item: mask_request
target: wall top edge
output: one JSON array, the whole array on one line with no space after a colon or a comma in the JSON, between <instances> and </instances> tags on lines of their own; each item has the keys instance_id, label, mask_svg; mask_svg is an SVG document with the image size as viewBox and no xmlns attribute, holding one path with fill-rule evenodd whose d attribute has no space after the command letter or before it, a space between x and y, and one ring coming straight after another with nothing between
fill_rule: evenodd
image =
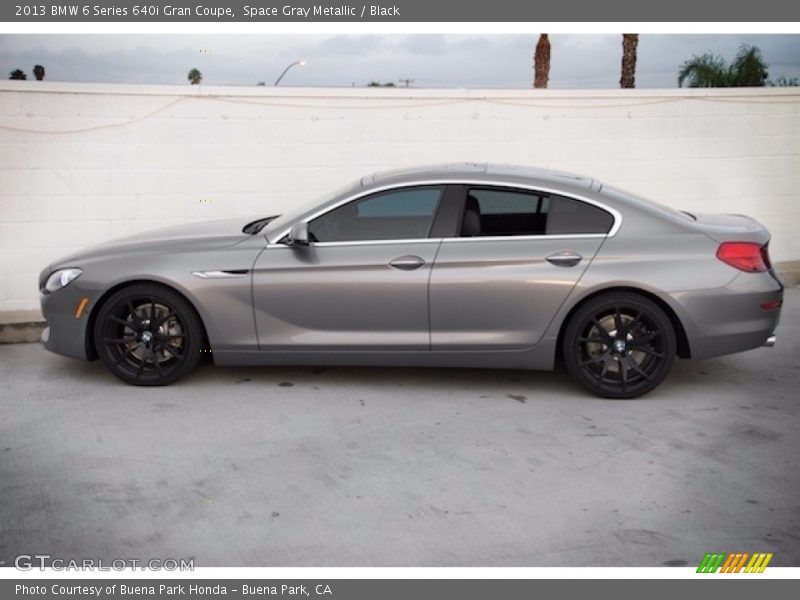
<instances>
[{"instance_id":1,"label":"wall top edge","mask_svg":"<svg viewBox=\"0 0 800 600\"><path fill-rule=\"evenodd\" d=\"M543 100L554 99L599 99L672 98L676 99L729 98L800 98L800 87L709 88L627 89L518 89L472 88L402 88L300 87L188 85L121 84L115 83L50 82L0 80L0 92L16 92L42 94L75 94L165 96L170 97L204 97L213 96L271 98L380 99L397 100L420 99L478 99L482 98Z\"/></svg>"}]
</instances>

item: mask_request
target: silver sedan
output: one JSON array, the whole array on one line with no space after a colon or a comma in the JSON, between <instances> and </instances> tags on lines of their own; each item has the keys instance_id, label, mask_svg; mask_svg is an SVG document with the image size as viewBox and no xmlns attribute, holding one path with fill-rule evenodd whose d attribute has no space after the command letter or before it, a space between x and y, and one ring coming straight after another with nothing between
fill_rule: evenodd
<instances>
[{"instance_id":1,"label":"silver sedan","mask_svg":"<svg viewBox=\"0 0 800 600\"><path fill-rule=\"evenodd\" d=\"M99 246L53 263L40 274L41 303L48 326L42 340L52 352L83 359L100 359L116 377L134 385L165 385L187 375L207 351L218 365L382 365L552 369L561 358L574 378L598 396L631 399L653 390L665 378L675 358L707 358L774 344L784 289L769 263L767 230L753 219L739 215L708 215L672 210L583 177L521 167L467 164L380 173L368 176L311 207L275 217L211 222L161 229Z\"/></svg>"}]
</instances>

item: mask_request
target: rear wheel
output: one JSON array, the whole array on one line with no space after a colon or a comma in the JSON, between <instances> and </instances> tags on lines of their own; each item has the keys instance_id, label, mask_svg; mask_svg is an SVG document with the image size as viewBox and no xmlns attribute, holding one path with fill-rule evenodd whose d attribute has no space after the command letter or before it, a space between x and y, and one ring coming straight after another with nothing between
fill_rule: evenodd
<instances>
[{"instance_id":1,"label":"rear wheel","mask_svg":"<svg viewBox=\"0 0 800 600\"><path fill-rule=\"evenodd\" d=\"M594 298L579 308L568 323L563 340L564 359L571 375L596 395L608 398L635 398L652 390L662 382L671 368L676 351L676 336L670 319L658 305L646 297L630 292L611 292Z\"/></svg>"},{"instance_id":2,"label":"rear wheel","mask_svg":"<svg viewBox=\"0 0 800 600\"><path fill-rule=\"evenodd\" d=\"M199 360L204 338L201 323L193 308L184 298L167 288L152 284L134 284L113 294L102 306L96 320L94 335L95 345L100 359L111 372L124 381L134 385L151 386L166 385L178 380L194 368Z\"/></svg>"}]
</instances>

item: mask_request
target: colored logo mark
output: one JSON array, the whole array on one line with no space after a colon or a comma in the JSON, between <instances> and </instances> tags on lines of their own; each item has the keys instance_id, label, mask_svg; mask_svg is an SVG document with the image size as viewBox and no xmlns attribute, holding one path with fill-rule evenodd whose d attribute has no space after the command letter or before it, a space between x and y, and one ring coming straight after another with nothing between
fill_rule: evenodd
<instances>
[{"instance_id":1,"label":"colored logo mark","mask_svg":"<svg viewBox=\"0 0 800 600\"><path fill-rule=\"evenodd\" d=\"M748 553L707 553L701 562L697 569L696 573L737 573L741 572L746 573L763 573L773 556L773 553L753 553L752 555Z\"/></svg>"}]
</instances>

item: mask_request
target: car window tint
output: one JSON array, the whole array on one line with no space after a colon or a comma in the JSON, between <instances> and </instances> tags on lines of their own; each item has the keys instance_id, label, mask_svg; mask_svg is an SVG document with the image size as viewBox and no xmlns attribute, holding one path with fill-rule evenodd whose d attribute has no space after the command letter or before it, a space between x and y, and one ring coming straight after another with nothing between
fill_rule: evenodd
<instances>
[{"instance_id":1,"label":"car window tint","mask_svg":"<svg viewBox=\"0 0 800 600\"><path fill-rule=\"evenodd\" d=\"M472 190L471 193L477 198L481 210L481 214L536 214L539 210L540 196L527 193L520 193L511 191L493 190Z\"/></svg>"},{"instance_id":2,"label":"car window tint","mask_svg":"<svg viewBox=\"0 0 800 600\"><path fill-rule=\"evenodd\" d=\"M614 220L612 215L606 211L591 204L570 198L557 196L559 197L552 197L552 201L547 212L548 216L546 229L547 234L554 235L561 234L608 233L612 226Z\"/></svg>"},{"instance_id":3,"label":"car window tint","mask_svg":"<svg viewBox=\"0 0 800 600\"><path fill-rule=\"evenodd\" d=\"M354 241L427 238L442 195L443 187L417 187L379 193L349 203L335 209L310 222L309 229L314 241L323 242Z\"/></svg>"},{"instance_id":4,"label":"car window tint","mask_svg":"<svg viewBox=\"0 0 800 600\"><path fill-rule=\"evenodd\" d=\"M613 224L613 216L606 211L588 203L553 194L515 190L484 188L473 188L468 191L461 236L514 236L576 234L607 233Z\"/></svg>"}]
</instances>

